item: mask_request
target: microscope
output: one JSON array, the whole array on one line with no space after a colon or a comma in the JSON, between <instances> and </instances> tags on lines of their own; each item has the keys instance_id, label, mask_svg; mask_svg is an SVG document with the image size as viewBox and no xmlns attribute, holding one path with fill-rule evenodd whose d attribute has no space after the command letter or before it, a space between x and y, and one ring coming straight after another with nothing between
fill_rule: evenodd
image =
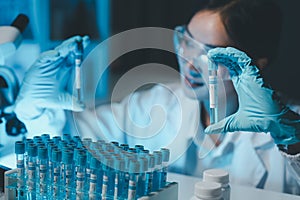
<instances>
[{"instance_id":1,"label":"microscope","mask_svg":"<svg viewBox=\"0 0 300 200\"><path fill-rule=\"evenodd\" d=\"M13 105L16 99L19 89L19 82L17 77L14 72L13 68L5 65L5 62L8 57L14 54L21 43L22 39L22 34L26 27L29 22L29 20L27 16L23 14L19 14L12 23L11 25L5 26L0 26L0 135L6 134L8 136L18 136L26 133L26 129L23 123L18 120L13 110ZM0 149L2 146L4 141L0 141ZM1 155L1 148L0 153Z\"/></svg>"}]
</instances>

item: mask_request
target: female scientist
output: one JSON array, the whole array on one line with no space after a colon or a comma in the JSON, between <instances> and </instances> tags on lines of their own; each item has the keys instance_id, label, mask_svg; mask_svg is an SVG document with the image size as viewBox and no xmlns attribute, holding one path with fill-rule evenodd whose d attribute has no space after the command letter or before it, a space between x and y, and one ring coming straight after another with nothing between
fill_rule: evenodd
<instances>
[{"instance_id":1,"label":"female scientist","mask_svg":"<svg viewBox=\"0 0 300 200\"><path fill-rule=\"evenodd\" d=\"M74 114L76 121L74 125L81 137L91 137L98 139L114 140L132 145L137 144L142 144L151 150L167 147L171 149L170 170L195 176L201 176L203 170L217 167L228 169L233 183L282 192L300 194L300 151L297 147L300 141L300 117L287 107L280 104L273 90L266 87L260 75L260 70L270 65L276 54L279 42L281 25L281 15L277 6L270 1L258 0L210 0L205 8L195 14L187 26L176 27L174 39L182 76L181 85L158 85L148 90L134 93L119 103L98 106L95 111L87 109L70 94L64 90L69 76L70 65L69 58L76 45L75 41L81 38L86 46L89 37L74 37L64 42L54 50L43 53L26 74L17 99L15 111L19 119L25 123L29 135L47 132L60 134L65 123L65 117L64 110L81 111ZM227 67L220 75L230 74L231 80L223 80L224 91L218 94L221 99L225 99L220 107L226 107L226 118L211 126L209 120L208 91L198 67L205 59L199 56L204 47L208 52L207 57ZM212 133L222 133L222 137L217 134Z\"/></svg>"}]
</instances>

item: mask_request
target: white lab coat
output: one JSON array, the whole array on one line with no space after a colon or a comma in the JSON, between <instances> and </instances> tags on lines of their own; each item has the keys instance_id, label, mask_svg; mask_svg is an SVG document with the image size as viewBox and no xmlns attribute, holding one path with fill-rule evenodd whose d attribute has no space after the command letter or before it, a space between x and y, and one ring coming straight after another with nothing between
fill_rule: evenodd
<instances>
[{"instance_id":1,"label":"white lab coat","mask_svg":"<svg viewBox=\"0 0 300 200\"><path fill-rule=\"evenodd\" d=\"M108 141L117 141L120 143L127 143L131 146L138 144L143 144L147 149L156 150L162 147L170 148L171 152L170 167L170 171L201 177L203 170L210 168L222 168L227 169L230 173L230 178L232 183L282 192L300 194L300 178L290 166L286 158L279 152L270 135L265 133L235 132L226 134L221 144L215 148L211 139L203 133L204 130L200 122L199 109L199 105L198 101L187 98L183 93L178 83L167 87L158 85L146 91L137 92L126 98L122 102L98 106L94 109L88 109L81 113L73 113L70 115L73 129L72 133L77 133L83 137L92 137L94 140L99 139L105 139Z\"/></svg>"}]
</instances>

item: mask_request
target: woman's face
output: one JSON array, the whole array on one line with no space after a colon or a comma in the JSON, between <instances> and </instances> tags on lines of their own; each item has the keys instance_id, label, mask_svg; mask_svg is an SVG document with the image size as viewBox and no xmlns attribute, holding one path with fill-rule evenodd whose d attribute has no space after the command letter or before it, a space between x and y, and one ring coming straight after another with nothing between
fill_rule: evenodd
<instances>
[{"instance_id":1,"label":"woman's face","mask_svg":"<svg viewBox=\"0 0 300 200\"><path fill-rule=\"evenodd\" d=\"M190 36L195 40L206 47L220 47L231 46L230 41L219 15L217 12L205 11L200 11L193 17L187 27ZM207 58L204 53L202 57L201 54L194 59L186 59L179 58L180 69L182 77L181 82L184 89L185 94L189 97L194 98L201 100L208 100L208 94L207 81L204 77L208 78L207 63ZM221 91L220 97L226 95L228 96L228 92L232 92L234 90L232 84L225 83L224 86L225 90ZM219 67L218 73L223 77L229 77L229 73L225 67ZM187 54L191 51L192 52L188 46L185 46ZM199 53L203 50L199 49ZM226 81L228 82L228 78Z\"/></svg>"}]
</instances>

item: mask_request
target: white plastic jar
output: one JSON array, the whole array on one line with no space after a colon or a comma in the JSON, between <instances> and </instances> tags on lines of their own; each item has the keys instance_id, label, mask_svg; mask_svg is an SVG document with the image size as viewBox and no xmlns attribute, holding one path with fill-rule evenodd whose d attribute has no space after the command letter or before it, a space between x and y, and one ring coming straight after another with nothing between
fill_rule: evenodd
<instances>
[{"instance_id":1,"label":"white plastic jar","mask_svg":"<svg viewBox=\"0 0 300 200\"><path fill-rule=\"evenodd\" d=\"M201 182L197 182L194 187L194 196L190 199L193 200L223 200L222 195L221 184L213 182L209 182L199 181Z\"/></svg>"},{"instance_id":2,"label":"white plastic jar","mask_svg":"<svg viewBox=\"0 0 300 200\"><path fill-rule=\"evenodd\" d=\"M231 189L229 183L229 174L226 170L220 169L208 169L203 172L203 181L208 182L213 182L220 183L222 188L222 195L224 199L225 200L230 200L230 191Z\"/></svg>"}]
</instances>

